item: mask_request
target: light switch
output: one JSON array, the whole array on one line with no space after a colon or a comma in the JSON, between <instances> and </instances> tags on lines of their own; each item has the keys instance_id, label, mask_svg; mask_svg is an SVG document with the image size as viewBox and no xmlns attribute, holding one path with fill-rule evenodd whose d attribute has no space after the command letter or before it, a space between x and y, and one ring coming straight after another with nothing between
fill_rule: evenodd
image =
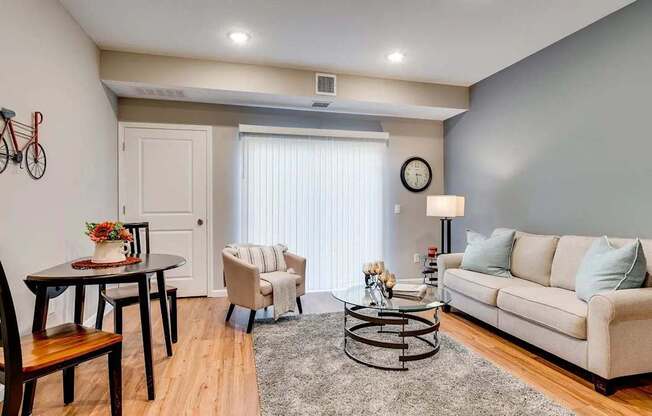
<instances>
[{"instance_id":1,"label":"light switch","mask_svg":"<svg viewBox=\"0 0 652 416\"><path fill-rule=\"evenodd\" d=\"M400 214L401 210L401 205L399 204L395 204L394 209L394 213L396 214Z\"/></svg>"}]
</instances>

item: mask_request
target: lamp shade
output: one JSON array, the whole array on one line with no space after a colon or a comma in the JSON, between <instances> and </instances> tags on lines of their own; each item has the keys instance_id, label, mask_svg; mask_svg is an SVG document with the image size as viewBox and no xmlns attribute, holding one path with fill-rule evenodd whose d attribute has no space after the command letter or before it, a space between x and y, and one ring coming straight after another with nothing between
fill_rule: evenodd
<instances>
[{"instance_id":1,"label":"lamp shade","mask_svg":"<svg viewBox=\"0 0 652 416\"><path fill-rule=\"evenodd\" d=\"M427 196L427 216L444 217L449 218L460 217L464 217L464 207L465 201L464 197L452 195L436 195L436 196Z\"/></svg>"}]
</instances>

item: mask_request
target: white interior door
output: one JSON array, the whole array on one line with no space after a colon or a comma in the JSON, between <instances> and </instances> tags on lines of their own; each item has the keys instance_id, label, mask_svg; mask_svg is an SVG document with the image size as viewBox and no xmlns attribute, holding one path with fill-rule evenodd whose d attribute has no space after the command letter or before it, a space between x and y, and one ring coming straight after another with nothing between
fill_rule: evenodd
<instances>
[{"instance_id":1,"label":"white interior door","mask_svg":"<svg viewBox=\"0 0 652 416\"><path fill-rule=\"evenodd\" d=\"M179 296L206 296L209 271L208 217L209 155L210 127L120 123L120 181L121 220L125 222L146 221L150 223L150 249L152 253L176 254L184 257L188 261L183 267L166 272L167 282L179 288Z\"/></svg>"}]
</instances>

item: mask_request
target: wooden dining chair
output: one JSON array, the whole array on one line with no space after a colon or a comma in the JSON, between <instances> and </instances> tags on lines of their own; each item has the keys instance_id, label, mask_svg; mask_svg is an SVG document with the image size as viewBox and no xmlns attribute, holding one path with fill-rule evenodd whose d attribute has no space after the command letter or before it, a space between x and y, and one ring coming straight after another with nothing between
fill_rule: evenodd
<instances>
[{"instance_id":1,"label":"wooden dining chair","mask_svg":"<svg viewBox=\"0 0 652 416\"><path fill-rule=\"evenodd\" d=\"M75 324L64 324L20 338L14 305L4 270L0 262L0 345L4 351L0 358L0 383L4 384L5 388L2 416L18 416L22 400L24 383L79 364L101 356L108 354L111 410L113 416L121 415L122 393L121 355L122 343L122 335L100 331Z\"/></svg>"},{"instance_id":2,"label":"wooden dining chair","mask_svg":"<svg viewBox=\"0 0 652 416\"><path fill-rule=\"evenodd\" d=\"M106 285L99 285L98 308L96 318L96 329L102 329L105 307L107 302L114 307L114 331L119 334L122 334L122 324L123 308L130 305L139 304L139 300L138 287L134 285L124 287L112 288L107 289ZM142 254L142 250L143 244L146 255L150 253L150 247L149 222L141 222L139 223L125 223L124 227L130 231L133 236L133 241L130 242L130 251L129 255L136 256ZM172 342L176 343L178 338L177 319L177 288L172 286L166 285L166 294L168 297L170 305L170 321ZM158 286L153 283L150 290L150 299L159 299ZM142 234L144 234L144 245L142 239Z\"/></svg>"}]
</instances>

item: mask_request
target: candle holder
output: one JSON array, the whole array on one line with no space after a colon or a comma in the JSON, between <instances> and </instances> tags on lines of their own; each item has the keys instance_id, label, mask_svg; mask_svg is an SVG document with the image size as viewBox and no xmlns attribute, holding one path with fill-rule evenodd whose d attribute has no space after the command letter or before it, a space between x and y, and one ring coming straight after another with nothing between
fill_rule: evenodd
<instances>
[{"instance_id":1,"label":"candle holder","mask_svg":"<svg viewBox=\"0 0 652 416\"><path fill-rule=\"evenodd\" d=\"M396 282L395 276L386 269L383 261L376 261L378 262L364 263L363 270L365 281L365 289L377 290L381 294L383 298L390 299L393 297L393 288Z\"/></svg>"},{"instance_id":2,"label":"candle holder","mask_svg":"<svg viewBox=\"0 0 652 416\"><path fill-rule=\"evenodd\" d=\"M383 296L388 299L392 299L393 295L393 289L384 284L380 286L380 289Z\"/></svg>"},{"instance_id":3,"label":"candle holder","mask_svg":"<svg viewBox=\"0 0 652 416\"><path fill-rule=\"evenodd\" d=\"M365 288L371 288L373 283L372 274L370 273L365 273Z\"/></svg>"},{"instance_id":4,"label":"candle holder","mask_svg":"<svg viewBox=\"0 0 652 416\"><path fill-rule=\"evenodd\" d=\"M366 274L365 272L365 288L367 289L376 290L381 293L384 298L389 299L393 298L393 291L394 281L390 280L385 282L381 280L380 275L372 273Z\"/></svg>"}]
</instances>

